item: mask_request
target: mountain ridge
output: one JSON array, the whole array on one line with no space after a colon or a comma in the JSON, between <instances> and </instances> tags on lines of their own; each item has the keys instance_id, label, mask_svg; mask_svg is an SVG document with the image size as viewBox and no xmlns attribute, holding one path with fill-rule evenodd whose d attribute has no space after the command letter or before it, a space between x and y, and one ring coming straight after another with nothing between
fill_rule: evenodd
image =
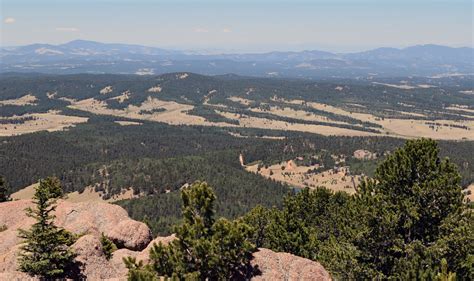
<instances>
[{"instance_id":1,"label":"mountain ridge","mask_svg":"<svg viewBox=\"0 0 474 281\"><path fill-rule=\"evenodd\" d=\"M15 72L78 73L154 74L173 72L194 72L206 75L215 75L234 73L245 76L314 78L323 77L336 77L351 78L371 76L427 76L456 73L467 74L474 73L474 49L470 47L451 47L432 44L412 46L400 49L385 47L360 52L338 53L316 50L290 51L275 51L263 53L227 53L210 55L199 53L130 44L106 43L84 40L74 40L63 44L36 44L14 47L1 47L0 52L0 72Z\"/></svg>"}]
</instances>

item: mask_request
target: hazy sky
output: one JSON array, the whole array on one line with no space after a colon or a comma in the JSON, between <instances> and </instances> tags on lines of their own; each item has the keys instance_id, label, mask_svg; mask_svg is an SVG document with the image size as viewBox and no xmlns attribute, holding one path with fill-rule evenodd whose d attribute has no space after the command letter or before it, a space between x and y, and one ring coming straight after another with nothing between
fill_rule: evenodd
<instances>
[{"instance_id":1,"label":"hazy sky","mask_svg":"<svg viewBox=\"0 0 474 281\"><path fill-rule=\"evenodd\" d=\"M337 51L352 51L384 46L398 47L430 43L454 46L473 46L473 5L471 0L315 0L311 1L289 0L285 1L279 0L213 0L203 1L181 0L155 1L147 0L1 0L1 46L7 46L40 43L62 43L76 39L83 39L117 43L129 43L170 48L189 49L203 49L223 51L256 51L317 49Z\"/></svg>"}]
</instances>

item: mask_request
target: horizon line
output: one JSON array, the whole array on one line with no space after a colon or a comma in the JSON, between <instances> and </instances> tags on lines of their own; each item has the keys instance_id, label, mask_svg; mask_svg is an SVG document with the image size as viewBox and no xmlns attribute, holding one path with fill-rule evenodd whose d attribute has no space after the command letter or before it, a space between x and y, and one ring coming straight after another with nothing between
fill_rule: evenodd
<instances>
[{"instance_id":1,"label":"horizon line","mask_svg":"<svg viewBox=\"0 0 474 281\"><path fill-rule=\"evenodd\" d=\"M224 51L225 47L215 47L211 46L207 47L193 47L189 48L161 46L133 43L105 42L78 38L78 39L71 40L56 44L50 43L35 43L20 45L13 45L3 46L0 43L0 48L17 48L35 45L42 45L59 46L68 44L74 42L79 41L103 44L106 45L127 45L161 49L166 50L187 52L185 51L211 51L216 52L211 55L221 55L244 54L258 54L273 53L288 52L293 53L317 51L321 51L336 54L343 54L358 53L382 49L393 49L402 50L413 47L430 46L446 47L456 49L474 49L474 46L465 46L467 45L458 46L430 43L425 43L410 45L402 47L383 46L377 47L367 48L357 51L348 51L342 52L329 50L324 48L309 48L298 50L276 50L254 51L229 51L231 50ZM216 50L221 49L222 51Z\"/></svg>"}]
</instances>

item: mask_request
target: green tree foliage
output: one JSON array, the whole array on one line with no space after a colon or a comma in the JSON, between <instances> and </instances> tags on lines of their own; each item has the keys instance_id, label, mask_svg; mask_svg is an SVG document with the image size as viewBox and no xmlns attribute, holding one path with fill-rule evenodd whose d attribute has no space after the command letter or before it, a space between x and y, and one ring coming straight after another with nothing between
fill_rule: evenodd
<instances>
[{"instance_id":1,"label":"green tree foliage","mask_svg":"<svg viewBox=\"0 0 474 281\"><path fill-rule=\"evenodd\" d=\"M451 272L448 272L448 267L447 260L443 258L441 261L441 272L439 272L436 276L436 280L439 281L455 281L456 279L456 274Z\"/></svg>"},{"instance_id":2,"label":"green tree foliage","mask_svg":"<svg viewBox=\"0 0 474 281\"><path fill-rule=\"evenodd\" d=\"M340 192L334 193L323 188L312 190L306 189L286 197L282 210L275 209L255 208L242 219L253 226L253 241L258 241L259 245L278 251L284 251L319 261L337 279L346 280L365 279L428 280L453 278L454 274L461 279L471 279L474 275L474 217L472 212L464 202L460 184L460 177L455 166L447 159L440 159L436 143L431 140L408 140L404 147L395 151L377 168L374 178L361 184L355 197Z\"/></svg>"},{"instance_id":3,"label":"green tree foliage","mask_svg":"<svg viewBox=\"0 0 474 281\"><path fill-rule=\"evenodd\" d=\"M62 228L57 227L54 223L55 216L52 214L56 207L56 199L62 196L62 191L58 178L47 178L40 181L39 185L35 188L35 194L33 198L36 208L34 209L30 208L26 209L27 215L35 219L36 221L29 230L19 229L19 237L23 238L25 243L21 248L19 263L19 270L29 273L30 275L37 276L44 278L55 278L64 276L72 271L73 262L75 255L69 248L76 238L73 235Z\"/></svg>"},{"instance_id":4,"label":"green tree foliage","mask_svg":"<svg viewBox=\"0 0 474 281\"><path fill-rule=\"evenodd\" d=\"M263 247L265 244L265 240L267 236L267 229L269 222L274 214L274 210L268 209L260 205L258 205L246 214L243 218L243 222L247 224L251 227L252 236L250 241L257 247Z\"/></svg>"},{"instance_id":5,"label":"green tree foliage","mask_svg":"<svg viewBox=\"0 0 474 281\"><path fill-rule=\"evenodd\" d=\"M101 234L100 241L102 246L102 250L107 260L109 260L112 258L113 254L113 252L117 250L117 248L115 244L106 236L102 233Z\"/></svg>"},{"instance_id":6,"label":"green tree foliage","mask_svg":"<svg viewBox=\"0 0 474 281\"><path fill-rule=\"evenodd\" d=\"M455 166L448 159L440 160L439 155L439 150L435 141L425 139L408 141L403 148L397 150L391 155L377 168L374 178L361 184L358 198L360 202L367 204L366 215L368 229L363 238L357 243L366 255L364 259L373 265L375 270L386 276L391 276L410 267L417 268L432 268L428 264L431 257L428 247L437 241L440 237L441 228L446 219L461 212L463 207L463 196L460 184L460 177Z\"/></svg>"},{"instance_id":7,"label":"green tree foliage","mask_svg":"<svg viewBox=\"0 0 474 281\"><path fill-rule=\"evenodd\" d=\"M158 244L153 246L150 252L150 265L144 266L131 259L124 260L130 271L129 280L152 280L158 276L166 276L180 279L201 280L227 280L245 275L246 271L254 246L249 242L250 234L250 227L239 221L229 221L222 218L215 221L215 202L216 198L211 188L204 182L196 182L191 186L183 189L181 193L183 204L182 213L184 222L175 228L176 238L169 245Z\"/></svg>"},{"instance_id":8,"label":"green tree foliage","mask_svg":"<svg viewBox=\"0 0 474 281\"><path fill-rule=\"evenodd\" d=\"M9 200L7 184L2 176L0 176L0 202L4 202Z\"/></svg>"},{"instance_id":9,"label":"green tree foliage","mask_svg":"<svg viewBox=\"0 0 474 281\"><path fill-rule=\"evenodd\" d=\"M143 261L137 261L136 258L132 257L125 257L127 258L123 258L126 267L129 271L128 272L128 280L133 281L157 281L161 279L155 274L157 273L150 270L145 270Z\"/></svg>"},{"instance_id":10,"label":"green tree foliage","mask_svg":"<svg viewBox=\"0 0 474 281\"><path fill-rule=\"evenodd\" d=\"M362 269L358 262L359 251L351 242L358 234L362 227L361 220L357 218L357 207L351 196L343 192L334 193L324 188L318 188L314 190L304 189L285 198L282 210L257 207L243 217L243 221L252 226L253 234L252 241L262 247L282 252L288 252L321 262L335 277L342 279L353 279L361 276Z\"/></svg>"}]
</instances>

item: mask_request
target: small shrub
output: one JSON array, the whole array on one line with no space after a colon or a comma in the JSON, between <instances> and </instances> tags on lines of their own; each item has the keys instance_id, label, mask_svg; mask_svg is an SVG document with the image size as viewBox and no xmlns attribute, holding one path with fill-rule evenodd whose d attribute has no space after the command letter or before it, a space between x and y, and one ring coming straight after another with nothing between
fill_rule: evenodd
<instances>
[{"instance_id":1,"label":"small shrub","mask_svg":"<svg viewBox=\"0 0 474 281\"><path fill-rule=\"evenodd\" d=\"M100 241L102 246L102 250L107 260L110 260L112 257L113 256L113 252L117 250L117 248L115 244L107 237L102 233L101 236Z\"/></svg>"}]
</instances>

